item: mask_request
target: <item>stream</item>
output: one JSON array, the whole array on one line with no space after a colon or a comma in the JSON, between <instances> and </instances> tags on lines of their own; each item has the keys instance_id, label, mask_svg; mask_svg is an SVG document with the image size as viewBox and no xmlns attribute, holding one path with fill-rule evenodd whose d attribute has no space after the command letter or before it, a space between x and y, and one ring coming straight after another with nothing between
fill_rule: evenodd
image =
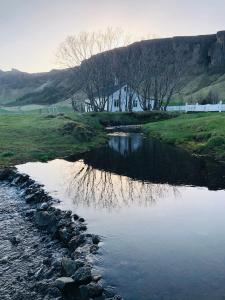
<instances>
[{"instance_id":1,"label":"stream","mask_svg":"<svg viewBox=\"0 0 225 300\"><path fill-rule=\"evenodd\" d=\"M194 300L225 299L225 167L214 162L192 157L186 152L182 150L155 140L146 139L139 133L115 133L110 135L108 145L85 154L82 159L76 161L59 159L44 163L29 163L17 166L18 170L29 175L40 183L44 184L44 188L53 196L61 201L58 206L64 209L69 209L85 218L88 225L88 231L101 235L103 242L97 255L95 267L102 275L105 281L126 300Z\"/></svg>"}]
</instances>

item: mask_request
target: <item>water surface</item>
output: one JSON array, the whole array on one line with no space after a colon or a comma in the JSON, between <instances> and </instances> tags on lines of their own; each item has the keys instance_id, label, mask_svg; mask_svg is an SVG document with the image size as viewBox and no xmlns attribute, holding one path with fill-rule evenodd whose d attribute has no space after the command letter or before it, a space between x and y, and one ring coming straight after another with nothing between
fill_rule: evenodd
<instances>
[{"instance_id":1,"label":"water surface","mask_svg":"<svg viewBox=\"0 0 225 300\"><path fill-rule=\"evenodd\" d=\"M48 163L30 163L18 166L19 170L28 174L33 178L44 184L46 189L54 196L63 201L59 204L62 208L69 209L86 218L90 232L100 234L104 242L101 248L97 263L97 267L102 273L108 284L114 285L118 293L128 300L169 299L178 300L225 299L225 172L224 167L209 161L200 160L192 157L182 150L166 145L155 140L146 140L139 134L116 134L111 136L108 145L87 154L79 161L54 160Z\"/></svg>"}]
</instances>

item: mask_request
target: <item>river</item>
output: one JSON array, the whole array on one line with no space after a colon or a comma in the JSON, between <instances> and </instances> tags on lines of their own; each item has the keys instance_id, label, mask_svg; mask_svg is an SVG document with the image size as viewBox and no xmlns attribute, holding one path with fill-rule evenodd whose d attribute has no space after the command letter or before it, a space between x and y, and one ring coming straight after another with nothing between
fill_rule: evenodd
<instances>
[{"instance_id":1,"label":"river","mask_svg":"<svg viewBox=\"0 0 225 300\"><path fill-rule=\"evenodd\" d=\"M105 281L127 300L169 300L178 300L225 299L225 167L213 162L194 158L184 151L158 141L146 139L140 134L115 133L111 135L107 145L86 154L78 161L57 159L46 163L29 163L17 166L19 171L29 174L34 179L43 184L46 190L53 196L61 200L59 206L64 209L69 209L86 218L89 231L101 235L103 240L94 267L101 272Z\"/></svg>"}]
</instances>

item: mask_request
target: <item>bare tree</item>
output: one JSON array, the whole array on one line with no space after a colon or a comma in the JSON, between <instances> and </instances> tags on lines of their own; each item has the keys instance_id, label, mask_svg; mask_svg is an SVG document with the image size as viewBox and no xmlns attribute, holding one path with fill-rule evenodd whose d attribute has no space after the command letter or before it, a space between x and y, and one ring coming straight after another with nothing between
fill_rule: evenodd
<instances>
[{"instance_id":1,"label":"bare tree","mask_svg":"<svg viewBox=\"0 0 225 300\"><path fill-rule=\"evenodd\" d=\"M141 96L141 105L145 111L149 109L149 99L154 99L154 105L153 109L158 110L166 110L170 102L173 95L179 92L182 85L181 78L181 73L184 72L184 65L181 57L177 54L173 52L173 49L162 48L151 45L151 49L147 44L142 47L141 59L140 57L141 63L140 62L142 82L139 86L139 93Z\"/></svg>"},{"instance_id":2,"label":"bare tree","mask_svg":"<svg viewBox=\"0 0 225 300\"><path fill-rule=\"evenodd\" d=\"M118 47L127 45L132 39L120 29L115 29L109 28L105 31L91 32L83 32L77 35L68 37L59 47L57 55L58 61L65 66L72 68L76 67L77 78L80 82L79 86L87 96L88 100L86 104L92 111L101 111L105 110L109 95L107 91L114 83L114 76L112 67L113 63L113 59L112 55L108 55L107 51ZM96 54L102 53L100 57Z\"/></svg>"}]
</instances>

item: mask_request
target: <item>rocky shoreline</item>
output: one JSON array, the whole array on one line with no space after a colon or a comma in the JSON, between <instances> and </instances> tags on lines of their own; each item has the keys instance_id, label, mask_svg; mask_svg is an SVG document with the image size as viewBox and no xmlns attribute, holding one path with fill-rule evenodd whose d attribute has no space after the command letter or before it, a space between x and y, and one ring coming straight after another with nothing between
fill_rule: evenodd
<instances>
[{"instance_id":1,"label":"rocky shoreline","mask_svg":"<svg viewBox=\"0 0 225 300\"><path fill-rule=\"evenodd\" d=\"M62 299L71 300L76 299L80 300L93 299L99 300L112 299L110 300L123 299L119 296L114 294L112 290L105 287L102 282L101 276L93 273L93 267L89 257L96 254L101 240L99 236L86 233L87 227L83 218L77 215L73 215L71 211L63 211L55 207L56 200L51 197L44 191L42 186L34 181L27 175L18 173L16 169L5 169L0 171L0 182L4 183L7 187L12 187L17 190L21 199L24 200L24 206L21 212L24 220L36 228L41 235L40 240L34 248L32 254L35 258L35 248L42 247L41 257L42 263L39 269L35 271L30 268L27 272L27 281L29 281L31 290L29 295L23 294L23 291L19 291L15 299L42 299L46 300L55 299L59 300ZM15 247L19 247L21 240L20 236L16 235L10 237L10 243ZM7 257L0 258L0 264L7 264ZM26 255L28 260L32 260L29 251ZM31 263L30 267L34 268ZM4 299L11 299L6 297Z\"/></svg>"}]
</instances>

